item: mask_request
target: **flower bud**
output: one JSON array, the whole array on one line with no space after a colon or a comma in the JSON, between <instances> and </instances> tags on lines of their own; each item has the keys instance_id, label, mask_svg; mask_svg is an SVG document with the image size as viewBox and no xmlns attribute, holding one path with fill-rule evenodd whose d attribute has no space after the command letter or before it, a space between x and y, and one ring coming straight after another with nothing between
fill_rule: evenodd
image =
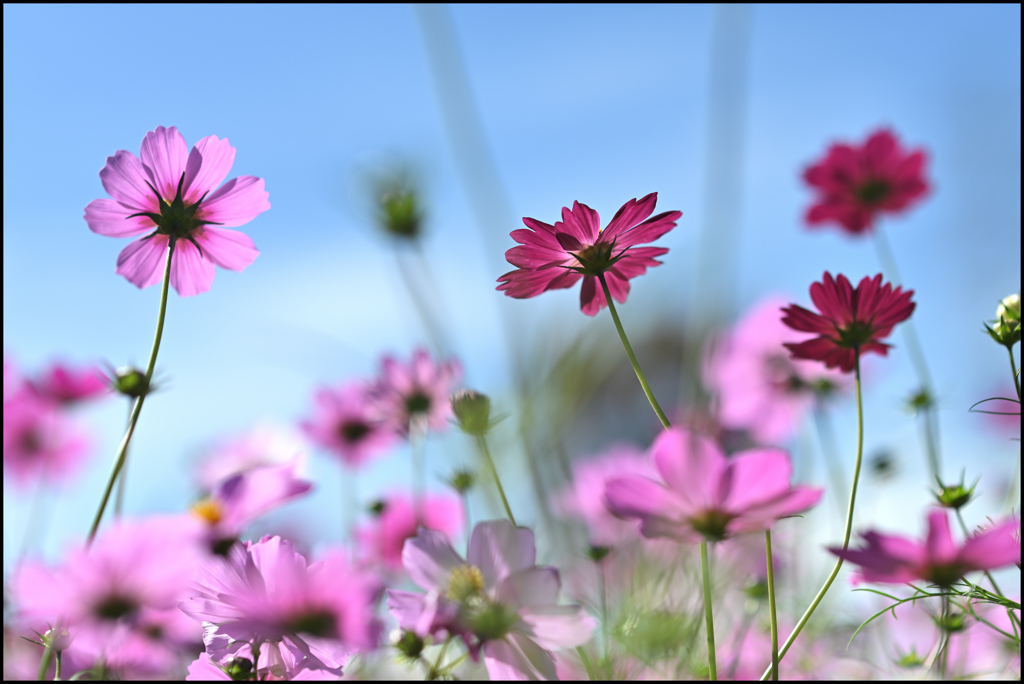
<instances>
[{"instance_id":1,"label":"flower bud","mask_svg":"<svg viewBox=\"0 0 1024 684\"><path fill-rule=\"evenodd\" d=\"M460 469L455 471L447 483L461 495L463 495L471 489L475 482L475 474L471 471L467 469Z\"/></svg>"},{"instance_id":2,"label":"flower bud","mask_svg":"<svg viewBox=\"0 0 1024 684\"><path fill-rule=\"evenodd\" d=\"M150 384L146 377L144 372L136 368L124 366L113 371L111 382L113 389L122 394L131 398L138 398L149 393L150 389Z\"/></svg>"},{"instance_id":3,"label":"flower bud","mask_svg":"<svg viewBox=\"0 0 1024 684\"><path fill-rule=\"evenodd\" d=\"M1019 294L1013 294L1004 298L999 305L996 312L996 319L991 325L985 324L986 330L995 341L1007 347L1011 347L1021 340L1021 310Z\"/></svg>"},{"instance_id":4,"label":"flower bud","mask_svg":"<svg viewBox=\"0 0 1024 684\"><path fill-rule=\"evenodd\" d=\"M956 485L944 485L941 490L935 493L936 501L942 506L946 508L959 509L968 503L972 498L974 487L967 489L961 484Z\"/></svg>"},{"instance_id":5,"label":"flower bud","mask_svg":"<svg viewBox=\"0 0 1024 684\"><path fill-rule=\"evenodd\" d=\"M225 670L232 681L246 681L252 679L251 674L253 666L252 661L246 658L233 658L227 665Z\"/></svg>"},{"instance_id":6,"label":"flower bud","mask_svg":"<svg viewBox=\"0 0 1024 684\"><path fill-rule=\"evenodd\" d=\"M404 631L396 630L392 635L392 642L396 649L400 651L404 657L414 660L419 658L425 646L424 640L412 631Z\"/></svg>"},{"instance_id":7,"label":"flower bud","mask_svg":"<svg viewBox=\"0 0 1024 684\"><path fill-rule=\"evenodd\" d=\"M461 390L451 397L452 408L458 424L463 431L471 435L484 435L490 430L490 399L486 395L470 390Z\"/></svg>"},{"instance_id":8,"label":"flower bud","mask_svg":"<svg viewBox=\"0 0 1024 684\"><path fill-rule=\"evenodd\" d=\"M965 617L964 613L952 611L945 615L939 615L933 618L935 623L942 631L950 634L962 631L966 626Z\"/></svg>"},{"instance_id":9,"label":"flower bud","mask_svg":"<svg viewBox=\"0 0 1024 684\"><path fill-rule=\"evenodd\" d=\"M600 563L611 551L610 546L592 545L588 549L588 557L596 563Z\"/></svg>"},{"instance_id":10,"label":"flower bud","mask_svg":"<svg viewBox=\"0 0 1024 684\"><path fill-rule=\"evenodd\" d=\"M400 240L415 240L421 235L423 218L417 191L406 173L400 171L377 178L374 189L378 224L385 234Z\"/></svg>"}]
</instances>

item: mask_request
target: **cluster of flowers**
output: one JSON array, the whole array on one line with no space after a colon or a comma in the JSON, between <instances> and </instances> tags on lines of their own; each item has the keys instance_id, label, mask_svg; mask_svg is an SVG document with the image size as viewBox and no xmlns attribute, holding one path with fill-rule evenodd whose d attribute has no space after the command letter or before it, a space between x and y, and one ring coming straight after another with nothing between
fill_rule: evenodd
<instances>
[{"instance_id":1,"label":"cluster of flowers","mask_svg":"<svg viewBox=\"0 0 1024 684\"><path fill-rule=\"evenodd\" d=\"M339 460L347 476L404 440L414 442L455 422L480 441L510 519L481 521L471 530L465 555L452 544L464 525L462 502L456 497L391 494L374 508L375 519L349 539L357 551L334 545L313 556L279 535L243 538L253 520L311 491L313 483L303 478L304 446L291 437L261 430L220 445L202 465L198 477L203 494L185 514L118 519L54 564L31 560L19 562L10 585L19 631L39 636L35 661L18 673L155 679L186 668L190 680L334 679L350 672L353 656L381 649L385 623L378 611L383 600L398 628L391 643L408 659L425 664L428 678L449 677L460 660L444 663L450 644L461 643L469 660L482 660L491 679L553 679L581 674L576 661L555 652L587 645L603 621L603 660L596 671L582 647L579 660L589 675L662 676L630 635L648 629L648 640L676 654L683 640L667 608L632 616L615 629L629 652L627 671L610 668L607 582L622 587L639 572L634 551L674 569L683 546L700 545L710 677L717 675L706 545L769 588L774 632L773 556L755 561L745 540L817 505L824 489L792 483L793 465L785 449L809 407L856 382L859 410L862 355L888 355L893 328L912 317L915 294L874 275L854 283L829 271L809 288L815 311L773 297L760 302L728 333L710 341L702 373L718 427L744 432L751 447L730 453L712 435L671 426L652 395L614 309L628 298L631 280L657 264L668 249L646 245L674 228L681 212L654 213L657 194L627 201L603 230L597 212L578 201L552 225L527 217L506 257L516 269L500 277L497 289L519 299L581 283L580 309L591 317L608 307L641 383L664 427L646 451L623 445L574 464L572 481L551 501L554 511L586 523L589 560L599 569L600 621L582 603L560 603L563 580L558 568L538 564L534 532L516 524L487 448L490 401L475 392L453 395L462 377L458 361L437 361L420 348L408 362L385 356L378 377L316 390L312 415L299 424L306 438ZM243 271L259 254L248 236L222 227L242 225L270 207L262 179L247 176L225 181L236 151L214 135L189 148L175 128L159 128L145 136L139 157L123 150L108 159L100 177L111 198L90 202L84 215L91 231L114 237L146 235L129 244L118 257L117 272L140 288L164 281L185 297L209 290L216 266ZM943 486L923 542L868 530L860 548L848 548L854 496L847 517L847 539L830 553L859 567L853 582L925 583L948 592L970 574L1020 564L1019 522L1011 517L955 542L946 510L964 506L972 492ZM881 214L903 211L928 193L924 152L904 150L891 132L882 130L861 146L835 145L803 177L820 195L806 215L811 226L830 222L855 235L872 231ZM67 475L85 443L63 415L68 405L108 392L112 382L94 370L76 371L57 364L38 379L22 379L14 363L4 358L4 476L19 482ZM777 636L763 647L743 627L720 648L732 652L729 676L758 676L759 659L778 652ZM1020 299L1005 301L988 333L1011 350L1020 337ZM1019 609L977 619L997 630L1019 628ZM594 593L572 569L569 590L582 599ZM442 645L433 665L422 654L434 642ZM415 215L413 200L403 200L403 215ZM406 579L423 592L399 588ZM946 610L944 635L953 633ZM137 394L136 417L146 391Z\"/></svg>"}]
</instances>

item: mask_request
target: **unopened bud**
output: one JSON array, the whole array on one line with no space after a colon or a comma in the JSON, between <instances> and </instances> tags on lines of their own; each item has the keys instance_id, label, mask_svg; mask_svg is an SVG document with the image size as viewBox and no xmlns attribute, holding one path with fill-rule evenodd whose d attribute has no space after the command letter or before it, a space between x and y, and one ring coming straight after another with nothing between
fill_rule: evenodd
<instances>
[{"instance_id":1,"label":"unopened bud","mask_svg":"<svg viewBox=\"0 0 1024 684\"><path fill-rule=\"evenodd\" d=\"M398 634L392 633L392 643L405 657L413 660L418 659L423 650L425 645L424 640L412 631L405 631Z\"/></svg>"},{"instance_id":2,"label":"unopened bud","mask_svg":"<svg viewBox=\"0 0 1024 684\"><path fill-rule=\"evenodd\" d=\"M489 430L491 425L490 420L490 399L485 395L472 390L461 390L451 397L452 408L458 424L465 433L472 435L485 435Z\"/></svg>"},{"instance_id":3,"label":"unopened bud","mask_svg":"<svg viewBox=\"0 0 1024 684\"><path fill-rule=\"evenodd\" d=\"M461 469L455 471L447 483L461 495L469 491L473 486L475 482L475 474L471 471L467 469Z\"/></svg>"},{"instance_id":4,"label":"unopened bud","mask_svg":"<svg viewBox=\"0 0 1024 684\"><path fill-rule=\"evenodd\" d=\"M125 366L115 370L111 379L111 383L114 390L126 396L133 398L138 398L147 394L150 389L150 382L147 380L144 372L136 368Z\"/></svg>"},{"instance_id":5,"label":"unopened bud","mask_svg":"<svg viewBox=\"0 0 1024 684\"><path fill-rule=\"evenodd\" d=\"M423 217L417 192L406 172L399 171L377 179L374 189L377 211L377 221L381 228L387 235L400 240L414 240L419 237L422 231Z\"/></svg>"},{"instance_id":6,"label":"unopened bud","mask_svg":"<svg viewBox=\"0 0 1024 684\"><path fill-rule=\"evenodd\" d=\"M1019 294L1015 294L1005 297L1000 303L996 312L996 320L990 325L986 323L985 327L987 332L995 341L1007 347L1011 347L1021 340L1021 307Z\"/></svg>"},{"instance_id":7,"label":"unopened bud","mask_svg":"<svg viewBox=\"0 0 1024 684\"><path fill-rule=\"evenodd\" d=\"M588 549L588 557L596 563L600 563L611 551L610 546L592 545Z\"/></svg>"},{"instance_id":8,"label":"unopened bud","mask_svg":"<svg viewBox=\"0 0 1024 684\"><path fill-rule=\"evenodd\" d=\"M375 517L379 517L383 513L387 506L386 502L382 500L377 500L368 506L367 510Z\"/></svg>"},{"instance_id":9,"label":"unopened bud","mask_svg":"<svg viewBox=\"0 0 1024 684\"><path fill-rule=\"evenodd\" d=\"M950 634L962 631L966 627L965 614L958 612L951 612L944 615L939 615L934 618L935 623L942 631Z\"/></svg>"}]
</instances>

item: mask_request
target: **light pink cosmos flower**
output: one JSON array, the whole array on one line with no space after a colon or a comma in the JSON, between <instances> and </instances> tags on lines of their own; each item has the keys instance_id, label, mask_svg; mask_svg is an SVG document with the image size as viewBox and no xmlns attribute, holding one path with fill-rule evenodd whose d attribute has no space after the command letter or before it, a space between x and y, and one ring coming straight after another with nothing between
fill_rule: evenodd
<instances>
[{"instance_id":1,"label":"light pink cosmos flower","mask_svg":"<svg viewBox=\"0 0 1024 684\"><path fill-rule=\"evenodd\" d=\"M406 540L415 536L420 525L428 529L438 531L454 539L462 531L465 518L461 498L443 495L423 497L422 505L422 521L418 522L414 502L408 497L401 494L393 494L381 503L382 509L374 519L359 528L356 533L361 558L374 564L382 566L390 571L401 572L403 565L402 554Z\"/></svg>"},{"instance_id":2,"label":"light pink cosmos flower","mask_svg":"<svg viewBox=\"0 0 1024 684\"><path fill-rule=\"evenodd\" d=\"M290 427L268 423L258 425L247 431L217 444L205 454L198 466L196 476L198 486L205 491L211 491L227 480L237 475L269 466L291 465L294 477L301 477L305 471L307 446L299 433Z\"/></svg>"},{"instance_id":3,"label":"light pink cosmos flower","mask_svg":"<svg viewBox=\"0 0 1024 684\"><path fill-rule=\"evenodd\" d=\"M816 201L807 211L806 220L812 227L826 223L835 223L848 233L855 235L870 232L878 215L882 213L898 213L923 198L930 188L923 169L927 159L923 149L904 150L896 136L889 130L881 129L872 134L862 146L841 143L832 145L823 159L806 170L803 175L804 179L817 193Z\"/></svg>"},{"instance_id":4,"label":"light pink cosmos flower","mask_svg":"<svg viewBox=\"0 0 1024 684\"><path fill-rule=\"evenodd\" d=\"M9 478L21 485L41 479L52 482L64 481L76 472L87 452L88 443L84 435L70 420L62 407L41 397L29 388L23 388L3 404L3 459L5 480Z\"/></svg>"},{"instance_id":5,"label":"light pink cosmos flower","mask_svg":"<svg viewBox=\"0 0 1024 684\"><path fill-rule=\"evenodd\" d=\"M149 233L123 249L117 260L117 272L139 288L148 287L161 281L168 245L175 249L169 278L180 296L192 296L209 290L214 277L214 265L242 272L259 254L248 235L222 227L243 225L270 208L263 179L242 175L221 185L234 162L235 150L225 139L209 136L202 139L189 151L184 139L175 127L160 127L146 134L138 157L125 150L116 151L100 172L101 182L112 199L98 199L88 203L84 217L92 232L111 237L130 237Z\"/></svg>"},{"instance_id":6,"label":"light pink cosmos flower","mask_svg":"<svg viewBox=\"0 0 1024 684\"><path fill-rule=\"evenodd\" d=\"M204 563L190 594L179 606L188 616L209 624L206 641L208 655L223 665L245 646L259 643L261 648L282 648L297 651L309 660L310 667L339 675L350 654L360 648L372 648L378 640L381 625L373 618L373 602L380 590L376 578L352 567L340 551L311 564L286 541L278 537L267 536L259 541L233 545L225 559L214 557Z\"/></svg>"},{"instance_id":7,"label":"light pink cosmos flower","mask_svg":"<svg viewBox=\"0 0 1024 684\"><path fill-rule=\"evenodd\" d=\"M41 377L30 384L42 398L63 404L72 404L111 392L110 384L101 369L95 366L85 366L81 368L74 368L57 361L44 371Z\"/></svg>"},{"instance_id":8,"label":"light pink cosmos flower","mask_svg":"<svg viewBox=\"0 0 1024 684\"><path fill-rule=\"evenodd\" d=\"M373 457L387 450L395 442L395 431L391 424L376 418L380 411L375 411L369 395L370 388L363 382L353 381L336 388L321 388L314 396L315 406L313 416L310 420L302 422L301 427L313 442L338 456L347 467L356 468L363 465Z\"/></svg>"},{"instance_id":9,"label":"light pink cosmos flower","mask_svg":"<svg viewBox=\"0 0 1024 684\"><path fill-rule=\"evenodd\" d=\"M602 230L598 213L585 204L574 202L572 210L563 206L561 220L552 226L532 218L522 218L528 229L517 229L509 235L521 245L507 250L506 259L518 269L500 276L497 289L514 298L530 298L549 290L572 287L582 276L581 310L592 317L608 304L597 277L603 273L611 295L621 303L625 303L630 289L629 280L660 264L655 258L668 252L667 248L636 246L658 239L673 228L682 214L678 211L664 212L648 219L656 205L657 193L652 193L639 200L633 198L620 208L606 228Z\"/></svg>"},{"instance_id":10,"label":"light pink cosmos flower","mask_svg":"<svg viewBox=\"0 0 1024 684\"><path fill-rule=\"evenodd\" d=\"M584 520L590 532L591 544L613 546L636 537L634 523L625 521L611 514L605 504L605 482L611 477L625 475L639 475L652 478L656 477L656 470L640 448L626 444L615 444L596 457L575 460L572 464L572 481L558 496L554 503L557 512Z\"/></svg>"},{"instance_id":11,"label":"light pink cosmos flower","mask_svg":"<svg viewBox=\"0 0 1024 684\"><path fill-rule=\"evenodd\" d=\"M426 595L394 590L388 590L388 607L402 628L421 635L449 633L463 638L474 660L482 650L491 680L556 679L555 661L549 650L575 647L588 641L597 622L576 605L559 605L556 598L561 584L557 568L537 566L533 532L501 520L478 523L471 536L466 561L458 555L444 534L422 528L416 537L407 541L403 553L403 562L410 577L418 586L427 591Z\"/></svg>"},{"instance_id":12,"label":"light pink cosmos flower","mask_svg":"<svg viewBox=\"0 0 1024 684\"><path fill-rule=\"evenodd\" d=\"M823 492L820 488L790 485L792 466L787 453L776 449L760 449L744 451L727 458L717 445L705 437L678 429L669 429L662 432L652 444L649 454L664 483L642 476L612 478L605 484L608 508L616 515L641 519L641 533L648 538L665 537L683 542L718 541L736 534L769 529L776 520L808 510L818 502Z\"/></svg>"},{"instance_id":13,"label":"light pink cosmos flower","mask_svg":"<svg viewBox=\"0 0 1024 684\"><path fill-rule=\"evenodd\" d=\"M711 349L704 367L704 380L717 399L719 420L725 428L746 430L758 444L782 444L793 436L801 419L811 407L816 391L830 389L843 384L843 373L823 368L818 363L792 358L783 343L803 342L808 337L783 324L781 310L787 300L771 297L760 301L751 308L729 333L716 341Z\"/></svg>"},{"instance_id":14,"label":"light pink cosmos flower","mask_svg":"<svg viewBox=\"0 0 1024 684\"><path fill-rule=\"evenodd\" d=\"M12 595L22 620L67 625L77 645L93 644L92 650L120 647L133 632L145 625L146 616L152 612L170 609L183 598L200 554L198 543L199 524L177 517L151 517L137 520L122 520L97 535L90 549L78 548L69 553L63 563L53 567L37 561L25 562L15 570Z\"/></svg>"},{"instance_id":15,"label":"light pink cosmos flower","mask_svg":"<svg viewBox=\"0 0 1024 684\"><path fill-rule=\"evenodd\" d=\"M1012 518L974 535L960 545L953 540L946 510L934 507L928 513L928 533L923 543L895 535L887 535L872 531L861 534L867 546L857 549L828 548L830 552L861 567L853 582L905 583L921 580L940 586L950 586L970 572L997 569L1015 563L1020 566L1020 522Z\"/></svg>"},{"instance_id":16,"label":"light pink cosmos flower","mask_svg":"<svg viewBox=\"0 0 1024 684\"><path fill-rule=\"evenodd\" d=\"M387 423L400 435L408 436L412 421L420 421L431 429L438 431L445 429L452 414L450 398L461 378L461 368L457 360L435 363L425 349L416 349L410 362L405 364L388 355L382 360L380 376L368 391L375 419Z\"/></svg>"}]
</instances>

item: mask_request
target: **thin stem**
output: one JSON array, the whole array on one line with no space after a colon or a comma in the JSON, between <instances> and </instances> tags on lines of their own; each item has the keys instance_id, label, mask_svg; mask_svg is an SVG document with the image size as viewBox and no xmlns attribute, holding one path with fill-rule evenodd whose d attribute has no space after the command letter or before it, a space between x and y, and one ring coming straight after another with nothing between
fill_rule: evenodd
<instances>
[{"instance_id":1,"label":"thin stem","mask_svg":"<svg viewBox=\"0 0 1024 684\"><path fill-rule=\"evenodd\" d=\"M45 678L46 672L53 657L54 651L51 644L45 646L37 674L37 680L41 681Z\"/></svg>"},{"instance_id":2,"label":"thin stem","mask_svg":"<svg viewBox=\"0 0 1024 684\"><path fill-rule=\"evenodd\" d=\"M662 410L649 386L644 374L632 349L618 315L603 273L598 276L602 288L612 317L620 338L637 377L650 404L663 426L667 429L672 426Z\"/></svg>"},{"instance_id":3,"label":"thin stem","mask_svg":"<svg viewBox=\"0 0 1024 684\"><path fill-rule=\"evenodd\" d=\"M58 681L61 679L62 659L62 651L56 651L55 656L55 676L54 681Z\"/></svg>"},{"instance_id":4,"label":"thin stem","mask_svg":"<svg viewBox=\"0 0 1024 684\"><path fill-rule=\"evenodd\" d=\"M128 428L119 446L117 457L87 539L87 547L90 546L96 534L113 488L126 458L127 450L133 435L146 396L145 392L137 398L130 417ZM147 393L154 371L158 352L162 336L167 304L171 265L175 242L171 240L169 244L165 264L157 325L154 341L145 376Z\"/></svg>"},{"instance_id":5,"label":"thin stem","mask_svg":"<svg viewBox=\"0 0 1024 684\"><path fill-rule=\"evenodd\" d=\"M847 490L845 483L845 476L838 458L835 436L831 423L824 407L819 400L815 400L813 414L829 479L836 503L839 508L839 514L841 518L844 513L838 493Z\"/></svg>"},{"instance_id":6,"label":"thin stem","mask_svg":"<svg viewBox=\"0 0 1024 684\"><path fill-rule=\"evenodd\" d=\"M948 664L950 637L950 632L948 628L950 617L950 603L948 595L943 597L942 619L943 625L942 634L942 638L939 655L940 678L945 681Z\"/></svg>"},{"instance_id":7,"label":"thin stem","mask_svg":"<svg viewBox=\"0 0 1024 684\"><path fill-rule=\"evenodd\" d=\"M440 667L453 637L449 635L443 643L438 656L433 665L428 668L427 680L433 681L440 676Z\"/></svg>"},{"instance_id":8,"label":"thin stem","mask_svg":"<svg viewBox=\"0 0 1024 684\"><path fill-rule=\"evenodd\" d=\"M260 647L260 641L254 640L251 651L253 658L253 663L251 673L251 678L255 681L259 681L259 669Z\"/></svg>"},{"instance_id":9,"label":"thin stem","mask_svg":"<svg viewBox=\"0 0 1024 684\"><path fill-rule=\"evenodd\" d=\"M1007 346L1011 368L1011 372L1013 376L1017 395L1019 402L1021 399L1021 388L1020 381L1014 358L1012 346Z\"/></svg>"},{"instance_id":10,"label":"thin stem","mask_svg":"<svg viewBox=\"0 0 1024 684\"><path fill-rule=\"evenodd\" d=\"M607 590L604 563L604 559L596 562L598 574L600 608L601 612L602 626L603 664L606 665L609 660L609 628L607 604Z\"/></svg>"},{"instance_id":11,"label":"thin stem","mask_svg":"<svg viewBox=\"0 0 1024 684\"><path fill-rule=\"evenodd\" d=\"M767 574L767 580L770 616L770 626L772 645L772 670L771 679L778 682L779 676L778 629L776 615L776 607L774 577L772 547L770 530L765 530Z\"/></svg>"},{"instance_id":12,"label":"thin stem","mask_svg":"<svg viewBox=\"0 0 1024 684\"><path fill-rule=\"evenodd\" d=\"M710 681L717 681L717 667L716 662L711 590L708 560L707 542L703 539L699 544L703 593L703 598L706 628L708 654L709 676Z\"/></svg>"},{"instance_id":13,"label":"thin stem","mask_svg":"<svg viewBox=\"0 0 1024 684\"><path fill-rule=\"evenodd\" d=\"M588 675L588 679L591 681L595 681L597 679L588 655L582 646L577 646L576 650L581 660Z\"/></svg>"},{"instance_id":14,"label":"thin stem","mask_svg":"<svg viewBox=\"0 0 1024 684\"><path fill-rule=\"evenodd\" d=\"M941 482L939 472L939 459L937 443L935 437L935 407L930 399L928 404L923 410L923 428L925 443L926 454L928 459L929 468L933 479Z\"/></svg>"},{"instance_id":15,"label":"thin stem","mask_svg":"<svg viewBox=\"0 0 1024 684\"><path fill-rule=\"evenodd\" d=\"M126 449L124 460L118 480L114 511L115 518L120 518L123 511L124 498L126 485L128 461L128 453ZM133 402L129 399L126 423L126 430L131 417Z\"/></svg>"},{"instance_id":16,"label":"thin stem","mask_svg":"<svg viewBox=\"0 0 1024 684\"><path fill-rule=\"evenodd\" d=\"M477 439L478 445L492 475L507 515L510 521L514 526L518 526L512 513L502 485L497 471L492 458L484 435L477 435Z\"/></svg>"},{"instance_id":17,"label":"thin stem","mask_svg":"<svg viewBox=\"0 0 1024 684\"><path fill-rule=\"evenodd\" d=\"M345 528L343 533L347 538L353 560L355 560L356 548L356 531L360 510L358 488L358 473L356 469L343 466L339 469L345 482L342 489L347 489L347 505L343 505L346 520L344 524Z\"/></svg>"},{"instance_id":18,"label":"thin stem","mask_svg":"<svg viewBox=\"0 0 1024 684\"><path fill-rule=\"evenodd\" d=\"M855 351L855 382L858 417L857 448L853 478L851 487L843 541L841 549L845 551L848 547L852 529L854 509L863 453L863 411L860 368L859 363L859 350ZM840 556L826 581L802 616L779 652L779 658L780 662L796 639L822 600L838 574L843 564L843 560ZM772 665L768 665L760 680L765 680L771 675Z\"/></svg>"},{"instance_id":19,"label":"thin stem","mask_svg":"<svg viewBox=\"0 0 1024 684\"><path fill-rule=\"evenodd\" d=\"M417 526L423 524L424 518L423 512L425 481L425 468L424 439L426 431L426 419L418 414L414 414L410 419L410 453L412 472L412 495Z\"/></svg>"}]
</instances>

